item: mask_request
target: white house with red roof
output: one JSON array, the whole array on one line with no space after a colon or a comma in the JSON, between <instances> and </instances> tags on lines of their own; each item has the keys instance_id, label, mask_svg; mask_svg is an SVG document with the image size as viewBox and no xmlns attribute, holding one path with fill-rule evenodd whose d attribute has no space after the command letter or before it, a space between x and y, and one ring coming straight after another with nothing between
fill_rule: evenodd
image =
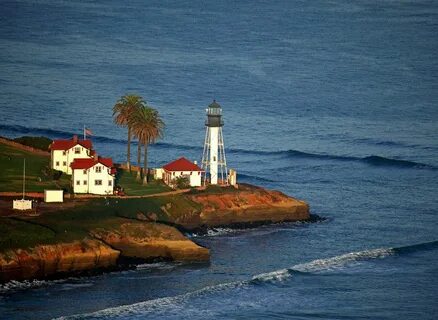
<instances>
[{"instance_id":1,"label":"white house with red roof","mask_svg":"<svg viewBox=\"0 0 438 320\"><path fill-rule=\"evenodd\" d=\"M72 139L66 140L54 140L50 146L51 156L51 168L57 170L61 171L68 174L72 174L71 165L75 159L93 158L92 144L91 140L80 140L77 135L74 135Z\"/></svg>"},{"instance_id":2,"label":"white house with red roof","mask_svg":"<svg viewBox=\"0 0 438 320\"><path fill-rule=\"evenodd\" d=\"M167 164L162 167L163 171L162 177L164 182L173 188L175 185L175 180L179 177L183 176L188 178L191 187L201 186L201 176L203 171L196 163L192 162L182 156L181 158Z\"/></svg>"},{"instance_id":3,"label":"white house with red roof","mask_svg":"<svg viewBox=\"0 0 438 320\"><path fill-rule=\"evenodd\" d=\"M115 175L116 171L111 158L104 158L96 156L95 158L76 159L71 163L72 175L72 185L74 193L87 193L103 195L112 195L114 191Z\"/></svg>"}]
</instances>

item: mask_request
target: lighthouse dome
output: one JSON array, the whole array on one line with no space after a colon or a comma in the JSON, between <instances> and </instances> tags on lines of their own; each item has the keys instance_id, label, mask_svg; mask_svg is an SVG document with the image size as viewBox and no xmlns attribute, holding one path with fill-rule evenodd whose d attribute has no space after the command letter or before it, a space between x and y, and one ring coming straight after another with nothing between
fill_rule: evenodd
<instances>
[{"instance_id":1,"label":"lighthouse dome","mask_svg":"<svg viewBox=\"0 0 438 320\"><path fill-rule=\"evenodd\" d=\"M207 107L210 108L221 108L221 106L215 101L217 100L213 100L213 102Z\"/></svg>"}]
</instances>

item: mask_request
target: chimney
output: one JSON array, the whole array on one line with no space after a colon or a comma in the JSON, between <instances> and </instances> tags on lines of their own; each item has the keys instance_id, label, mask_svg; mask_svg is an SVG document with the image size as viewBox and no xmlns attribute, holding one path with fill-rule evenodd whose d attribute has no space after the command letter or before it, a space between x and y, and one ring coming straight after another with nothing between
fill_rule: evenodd
<instances>
[{"instance_id":1,"label":"chimney","mask_svg":"<svg viewBox=\"0 0 438 320\"><path fill-rule=\"evenodd\" d=\"M94 151L94 155L93 155L95 162L98 162L99 158L99 157L96 151Z\"/></svg>"},{"instance_id":2,"label":"chimney","mask_svg":"<svg viewBox=\"0 0 438 320\"><path fill-rule=\"evenodd\" d=\"M78 136L77 135L73 135L73 142L76 143L78 142Z\"/></svg>"},{"instance_id":3,"label":"chimney","mask_svg":"<svg viewBox=\"0 0 438 320\"><path fill-rule=\"evenodd\" d=\"M197 161L196 160L193 162L196 166L197 165Z\"/></svg>"}]
</instances>

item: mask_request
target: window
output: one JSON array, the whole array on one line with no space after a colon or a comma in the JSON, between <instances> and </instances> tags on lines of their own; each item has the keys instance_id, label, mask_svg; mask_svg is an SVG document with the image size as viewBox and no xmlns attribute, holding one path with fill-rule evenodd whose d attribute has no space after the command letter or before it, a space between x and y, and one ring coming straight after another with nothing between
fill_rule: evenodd
<instances>
[{"instance_id":1,"label":"window","mask_svg":"<svg viewBox=\"0 0 438 320\"><path fill-rule=\"evenodd\" d=\"M213 161L216 161L216 156L213 156Z\"/></svg>"},{"instance_id":2,"label":"window","mask_svg":"<svg viewBox=\"0 0 438 320\"><path fill-rule=\"evenodd\" d=\"M95 180L95 185L98 186L102 185L102 180Z\"/></svg>"},{"instance_id":3,"label":"window","mask_svg":"<svg viewBox=\"0 0 438 320\"><path fill-rule=\"evenodd\" d=\"M108 182L108 186L112 186L112 180L109 180Z\"/></svg>"},{"instance_id":4,"label":"window","mask_svg":"<svg viewBox=\"0 0 438 320\"><path fill-rule=\"evenodd\" d=\"M87 185L87 180L84 180L83 183L83 185Z\"/></svg>"},{"instance_id":5,"label":"window","mask_svg":"<svg viewBox=\"0 0 438 320\"><path fill-rule=\"evenodd\" d=\"M55 166L59 166L59 161L56 161L56 162Z\"/></svg>"},{"instance_id":6,"label":"window","mask_svg":"<svg viewBox=\"0 0 438 320\"><path fill-rule=\"evenodd\" d=\"M181 172L180 175L183 175L183 172Z\"/></svg>"},{"instance_id":7,"label":"window","mask_svg":"<svg viewBox=\"0 0 438 320\"><path fill-rule=\"evenodd\" d=\"M63 156L67 155L66 154L66 151L63 151Z\"/></svg>"},{"instance_id":8,"label":"window","mask_svg":"<svg viewBox=\"0 0 438 320\"><path fill-rule=\"evenodd\" d=\"M80 185L80 181L78 179L76 182L76 185Z\"/></svg>"},{"instance_id":9,"label":"window","mask_svg":"<svg viewBox=\"0 0 438 320\"><path fill-rule=\"evenodd\" d=\"M75 151L74 149L75 154L80 154L81 148L79 147L75 147Z\"/></svg>"},{"instance_id":10,"label":"window","mask_svg":"<svg viewBox=\"0 0 438 320\"><path fill-rule=\"evenodd\" d=\"M87 174L87 170L85 170L87 169L83 170L83 174L86 175Z\"/></svg>"},{"instance_id":11,"label":"window","mask_svg":"<svg viewBox=\"0 0 438 320\"><path fill-rule=\"evenodd\" d=\"M100 166L96 166L95 169L96 174L97 173L101 173L101 171L102 167Z\"/></svg>"},{"instance_id":12,"label":"window","mask_svg":"<svg viewBox=\"0 0 438 320\"><path fill-rule=\"evenodd\" d=\"M175 172L173 172L172 175L175 176Z\"/></svg>"},{"instance_id":13,"label":"window","mask_svg":"<svg viewBox=\"0 0 438 320\"><path fill-rule=\"evenodd\" d=\"M66 161L63 161L63 166L66 166L67 165Z\"/></svg>"},{"instance_id":14,"label":"window","mask_svg":"<svg viewBox=\"0 0 438 320\"><path fill-rule=\"evenodd\" d=\"M191 176L193 172L190 172L190 174Z\"/></svg>"}]
</instances>

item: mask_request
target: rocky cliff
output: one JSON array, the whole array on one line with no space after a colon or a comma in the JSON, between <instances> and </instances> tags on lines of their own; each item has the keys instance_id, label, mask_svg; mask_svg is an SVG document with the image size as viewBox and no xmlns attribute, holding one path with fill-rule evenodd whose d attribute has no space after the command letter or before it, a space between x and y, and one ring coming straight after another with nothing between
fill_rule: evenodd
<instances>
[{"instance_id":1,"label":"rocky cliff","mask_svg":"<svg viewBox=\"0 0 438 320\"><path fill-rule=\"evenodd\" d=\"M209 250L200 246L189 240L175 228L157 223L137 223L125 223L115 230L97 229L92 232L93 236L114 248L121 251L123 257L144 259L149 260L157 258L180 261L209 261Z\"/></svg>"},{"instance_id":2,"label":"rocky cliff","mask_svg":"<svg viewBox=\"0 0 438 320\"><path fill-rule=\"evenodd\" d=\"M209 261L209 250L198 245L188 239L175 228L161 224L134 221L130 223L125 223L115 228L106 229L100 228L91 231L89 236L94 239L49 245L39 245L33 248L8 250L0 254L0 283L11 280L40 279L52 276L58 276L76 274L86 271L101 269L107 269L118 265L121 258L149 261L157 258L175 261Z\"/></svg>"},{"instance_id":3,"label":"rocky cliff","mask_svg":"<svg viewBox=\"0 0 438 320\"><path fill-rule=\"evenodd\" d=\"M34 248L9 250L0 254L0 282L4 282L10 280L19 280L39 278L44 278L58 274L70 274L80 272L87 270L102 269L115 266L120 253L119 251L115 250L99 241L95 240L74 241L76 242L48 245L39 245Z\"/></svg>"},{"instance_id":4,"label":"rocky cliff","mask_svg":"<svg viewBox=\"0 0 438 320\"><path fill-rule=\"evenodd\" d=\"M172 213L172 208L163 208L168 212L169 218L172 222L187 229L194 229L202 227L231 226L237 224L245 224L249 225L254 223L292 221L306 220L310 218L309 206L306 202L290 197L278 191L267 190L262 188L246 185L242 185L238 190L234 190L221 193L200 193L187 196L201 209L194 209L181 214Z\"/></svg>"}]
</instances>

